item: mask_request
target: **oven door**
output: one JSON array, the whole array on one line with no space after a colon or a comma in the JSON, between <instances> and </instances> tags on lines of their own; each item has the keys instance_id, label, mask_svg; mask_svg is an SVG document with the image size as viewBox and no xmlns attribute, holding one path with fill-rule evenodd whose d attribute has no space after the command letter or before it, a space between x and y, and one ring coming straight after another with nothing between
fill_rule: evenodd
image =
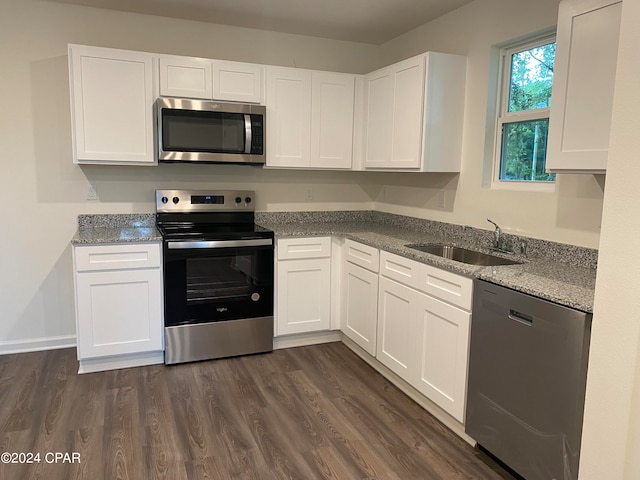
<instances>
[{"instance_id":1,"label":"oven door","mask_svg":"<svg viewBox=\"0 0 640 480\"><path fill-rule=\"evenodd\" d=\"M248 318L273 316L274 269L273 260L273 238L257 239L209 241L165 241L164 254L165 327Z\"/></svg>"}]
</instances>

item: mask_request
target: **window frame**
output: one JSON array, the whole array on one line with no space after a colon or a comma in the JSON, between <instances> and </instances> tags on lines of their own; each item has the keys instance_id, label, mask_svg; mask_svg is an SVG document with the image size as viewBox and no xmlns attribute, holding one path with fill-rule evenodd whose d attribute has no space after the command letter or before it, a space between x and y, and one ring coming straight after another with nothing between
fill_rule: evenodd
<instances>
[{"instance_id":1,"label":"window frame","mask_svg":"<svg viewBox=\"0 0 640 480\"><path fill-rule=\"evenodd\" d=\"M522 41L506 44L499 50L498 77L496 97L495 120L494 126L495 130L493 154L492 158L491 189L530 191L555 192L556 180L550 181L504 180L500 179L503 129L504 124L508 124L527 121L549 119L550 107L512 112L508 112L511 78L511 59L512 55L544 45L556 42L556 31L532 37Z\"/></svg>"}]
</instances>

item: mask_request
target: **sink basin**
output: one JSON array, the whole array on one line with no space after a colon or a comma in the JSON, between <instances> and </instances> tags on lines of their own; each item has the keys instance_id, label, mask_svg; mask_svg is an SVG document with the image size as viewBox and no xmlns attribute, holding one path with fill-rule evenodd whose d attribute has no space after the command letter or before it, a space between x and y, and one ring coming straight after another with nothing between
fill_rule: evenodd
<instances>
[{"instance_id":1,"label":"sink basin","mask_svg":"<svg viewBox=\"0 0 640 480\"><path fill-rule=\"evenodd\" d=\"M518 261L513 260L488 254L455 246L442 244L430 244L426 245L416 244L407 244L406 247L460 262L473 265L486 266L513 265L523 263Z\"/></svg>"}]
</instances>

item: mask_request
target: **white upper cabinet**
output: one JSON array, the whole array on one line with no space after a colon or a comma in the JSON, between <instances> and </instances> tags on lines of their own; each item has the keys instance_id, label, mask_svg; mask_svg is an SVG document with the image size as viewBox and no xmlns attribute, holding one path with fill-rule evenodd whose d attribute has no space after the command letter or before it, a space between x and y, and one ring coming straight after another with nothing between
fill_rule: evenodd
<instances>
[{"instance_id":1,"label":"white upper cabinet","mask_svg":"<svg viewBox=\"0 0 640 480\"><path fill-rule=\"evenodd\" d=\"M281 67L267 67L266 96L267 118L267 167L334 169L351 169L352 162L355 76L351 75Z\"/></svg>"},{"instance_id":2,"label":"white upper cabinet","mask_svg":"<svg viewBox=\"0 0 640 480\"><path fill-rule=\"evenodd\" d=\"M554 172L573 172L604 173L606 169L615 78L622 3L609 0L563 0L559 6L556 55L548 140L547 169Z\"/></svg>"},{"instance_id":3,"label":"white upper cabinet","mask_svg":"<svg viewBox=\"0 0 640 480\"><path fill-rule=\"evenodd\" d=\"M213 90L212 83L212 61L208 59L177 56L161 56L159 60L160 72L160 95L164 96L181 97L203 99L211 99Z\"/></svg>"},{"instance_id":4,"label":"white upper cabinet","mask_svg":"<svg viewBox=\"0 0 640 480\"><path fill-rule=\"evenodd\" d=\"M398 63L392 66L384 68L366 76L365 81L367 88L366 107L365 168L418 168L420 163L420 133L422 122L423 90L424 80L424 56L419 56Z\"/></svg>"},{"instance_id":5,"label":"white upper cabinet","mask_svg":"<svg viewBox=\"0 0 640 480\"><path fill-rule=\"evenodd\" d=\"M246 103L253 103L262 104L264 100L263 72L265 68L261 65L231 61L213 60L213 99L218 100L234 101Z\"/></svg>"},{"instance_id":6,"label":"white upper cabinet","mask_svg":"<svg viewBox=\"0 0 640 480\"><path fill-rule=\"evenodd\" d=\"M69 45L69 57L73 160L76 164L112 164L157 165L154 152L153 136L154 68L152 54L104 48Z\"/></svg>"},{"instance_id":7,"label":"white upper cabinet","mask_svg":"<svg viewBox=\"0 0 640 480\"><path fill-rule=\"evenodd\" d=\"M311 149L311 156L310 163L311 167L338 169L350 169L352 165L353 146L354 100L355 79L353 75L324 72L312 72L312 94Z\"/></svg>"},{"instance_id":8,"label":"white upper cabinet","mask_svg":"<svg viewBox=\"0 0 640 480\"><path fill-rule=\"evenodd\" d=\"M267 156L266 165L272 167L308 167L310 162L311 128L311 71L289 68L267 67L266 80L266 102Z\"/></svg>"},{"instance_id":9,"label":"white upper cabinet","mask_svg":"<svg viewBox=\"0 0 640 480\"><path fill-rule=\"evenodd\" d=\"M438 172L460 172L466 69L466 57L429 52L400 62L376 71L365 76L364 127L364 168L375 169Z\"/></svg>"},{"instance_id":10,"label":"white upper cabinet","mask_svg":"<svg viewBox=\"0 0 640 480\"><path fill-rule=\"evenodd\" d=\"M159 61L160 67L160 95L165 96L251 103L263 103L263 66L253 64L191 57L173 56L162 56Z\"/></svg>"}]
</instances>

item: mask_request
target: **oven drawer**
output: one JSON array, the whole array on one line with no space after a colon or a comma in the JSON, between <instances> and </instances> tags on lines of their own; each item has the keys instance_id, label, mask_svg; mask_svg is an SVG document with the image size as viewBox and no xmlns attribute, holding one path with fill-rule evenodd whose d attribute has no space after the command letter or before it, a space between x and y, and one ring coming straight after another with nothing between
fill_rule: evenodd
<instances>
[{"instance_id":1,"label":"oven drawer","mask_svg":"<svg viewBox=\"0 0 640 480\"><path fill-rule=\"evenodd\" d=\"M278 239L277 244L277 259L280 260L314 258L323 258L331 256L331 237L305 237L303 238L286 238Z\"/></svg>"},{"instance_id":2,"label":"oven drawer","mask_svg":"<svg viewBox=\"0 0 640 480\"><path fill-rule=\"evenodd\" d=\"M161 264L161 243L128 243L126 244L92 245L82 246L75 246L74 251L76 272L87 271L114 270L145 268L158 268Z\"/></svg>"}]
</instances>

